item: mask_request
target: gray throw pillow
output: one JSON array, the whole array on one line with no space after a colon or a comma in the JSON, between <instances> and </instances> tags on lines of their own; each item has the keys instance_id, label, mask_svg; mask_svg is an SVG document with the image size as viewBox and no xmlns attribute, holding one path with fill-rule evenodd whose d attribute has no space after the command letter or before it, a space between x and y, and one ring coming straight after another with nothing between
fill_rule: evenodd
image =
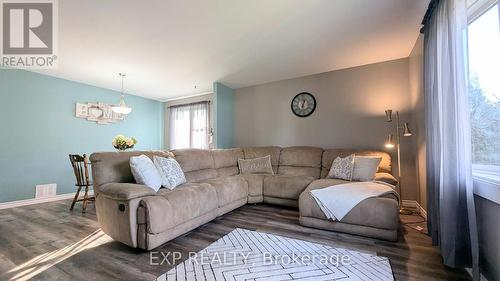
<instances>
[{"instance_id":1,"label":"gray throw pillow","mask_svg":"<svg viewBox=\"0 0 500 281\"><path fill-rule=\"evenodd\" d=\"M335 178L350 181L352 180L353 169L354 165L354 160L355 156L356 155L352 154L344 158L338 157L333 161L331 168L328 174L327 178Z\"/></svg>"},{"instance_id":2,"label":"gray throw pillow","mask_svg":"<svg viewBox=\"0 0 500 281\"><path fill-rule=\"evenodd\" d=\"M268 155L264 157L255 158L251 159L238 159L238 164L240 172L240 174L274 174L271 163L271 157L272 156Z\"/></svg>"},{"instance_id":3,"label":"gray throw pillow","mask_svg":"<svg viewBox=\"0 0 500 281\"><path fill-rule=\"evenodd\" d=\"M381 157L367 156L355 156L354 161L354 166L352 180L359 181L373 181L379 165L382 159Z\"/></svg>"},{"instance_id":4,"label":"gray throw pillow","mask_svg":"<svg viewBox=\"0 0 500 281\"><path fill-rule=\"evenodd\" d=\"M173 189L178 186L186 182L186 179L184 173L181 168L178 162L173 158L169 157L169 158L154 156L153 161L159 172L161 176L162 180L162 186L169 189Z\"/></svg>"},{"instance_id":5,"label":"gray throw pillow","mask_svg":"<svg viewBox=\"0 0 500 281\"><path fill-rule=\"evenodd\" d=\"M145 155L141 155L139 156L135 156L130 158L130 167L136 183L144 185L149 187L155 191L159 190L162 184L162 180L160 175L156 167L149 157Z\"/></svg>"}]
</instances>

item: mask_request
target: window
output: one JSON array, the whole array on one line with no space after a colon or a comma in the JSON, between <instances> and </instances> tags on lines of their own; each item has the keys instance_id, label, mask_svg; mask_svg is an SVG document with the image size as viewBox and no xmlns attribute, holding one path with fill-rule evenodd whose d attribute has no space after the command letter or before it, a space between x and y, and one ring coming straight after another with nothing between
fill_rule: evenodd
<instances>
[{"instance_id":1,"label":"window","mask_svg":"<svg viewBox=\"0 0 500 281\"><path fill-rule=\"evenodd\" d=\"M500 173L500 37L499 4L495 1L470 23L468 29L469 84L469 99L471 116L472 150L473 166L475 171Z\"/></svg>"},{"instance_id":2,"label":"window","mask_svg":"<svg viewBox=\"0 0 500 281\"><path fill-rule=\"evenodd\" d=\"M208 146L209 102L200 102L191 104L175 106L170 107L169 132L170 149L195 148L206 149Z\"/></svg>"}]
</instances>

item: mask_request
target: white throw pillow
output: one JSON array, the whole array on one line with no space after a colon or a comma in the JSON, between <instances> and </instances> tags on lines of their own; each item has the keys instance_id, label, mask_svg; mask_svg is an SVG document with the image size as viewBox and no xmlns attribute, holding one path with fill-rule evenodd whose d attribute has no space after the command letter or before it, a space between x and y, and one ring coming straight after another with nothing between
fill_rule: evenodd
<instances>
[{"instance_id":1,"label":"white throw pillow","mask_svg":"<svg viewBox=\"0 0 500 281\"><path fill-rule=\"evenodd\" d=\"M178 162L173 158L169 158L154 156L153 161L159 172L161 176L162 180L162 186L166 188L173 189L178 186L186 182L186 179L184 173L181 168Z\"/></svg>"},{"instance_id":2,"label":"white throw pillow","mask_svg":"<svg viewBox=\"0 0 500 281\"><path fill-rule=\"evenodd\" d=\"M355 156L356 155L352 154L348 156L343 158L339 157L336 158L333 162L330 170L328 174L327 178L336 178L351 181L352 179L354 164L354 160Z\"/></svg>"},{"instance_id":3,"label":"white throw pillow","mask_svg":"<svg viewBox=\"0 0 500 281\"><path fill-rule=\"evenodd\" d=\"M382 159L381 157L367 156L354 156L354 167L353 171L352 180L359 181L373 181L379 165Z\"/></svg>"},{"instance_id":4,"label":"white throw pillow","mask_svg":"<svg viewBox=\"0 0 500 281\"><path fill-rule=\"evenodd\" d=\"M160 174L151 159L145 155L141 155L139 156L135 156L130 158L130 165L132 173L136 182L136 183L148 186L155 191L157 191L161 188L162 180Z\"/></svg>"}]
</instances>

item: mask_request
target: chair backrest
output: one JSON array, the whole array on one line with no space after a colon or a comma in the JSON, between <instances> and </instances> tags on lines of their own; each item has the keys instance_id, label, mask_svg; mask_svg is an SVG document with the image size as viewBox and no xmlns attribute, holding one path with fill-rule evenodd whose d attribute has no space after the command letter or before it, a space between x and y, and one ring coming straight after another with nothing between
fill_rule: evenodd
<instances>
[{"instance_id":1,"label":"chair backrest","mask_svg":"<svg viewBox=\"0 0 500 281\"><path fill-rule=\"evenodd\" d=\"M69 156L71 164L73 168L76 179L76 186L90 186L91 184L90 180L89 179L88 162L86 154L80 155L72 155L70 154Z\"/></svg>"}]
</instances>

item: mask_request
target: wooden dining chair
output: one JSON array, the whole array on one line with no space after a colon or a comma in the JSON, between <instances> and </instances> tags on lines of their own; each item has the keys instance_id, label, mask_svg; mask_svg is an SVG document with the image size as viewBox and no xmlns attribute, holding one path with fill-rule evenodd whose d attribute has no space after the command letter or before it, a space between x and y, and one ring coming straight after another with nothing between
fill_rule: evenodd
<instances>
[{"instance_id":1,"label":"wooden dining chair","mask_svg":"<svg viewBox=\"0 0 500 281\"><path fill-rule=\"evenodd\" d=\"M74 172L76 178L76 182L75 186L77 187L77 191L71 205L70 210L73 210L74 206L76 202L83 201L82 213L86 213L86 208L89 202L96 200L93 196L89 196L89 187L92 186L92 182L90 181L89 172L89 163L86 154L80 155L74 155L70 154L69 156ZM80 192L82 188L85 188L84 196L81 200L79 197Z\"/></svg>"}]
</instances>

